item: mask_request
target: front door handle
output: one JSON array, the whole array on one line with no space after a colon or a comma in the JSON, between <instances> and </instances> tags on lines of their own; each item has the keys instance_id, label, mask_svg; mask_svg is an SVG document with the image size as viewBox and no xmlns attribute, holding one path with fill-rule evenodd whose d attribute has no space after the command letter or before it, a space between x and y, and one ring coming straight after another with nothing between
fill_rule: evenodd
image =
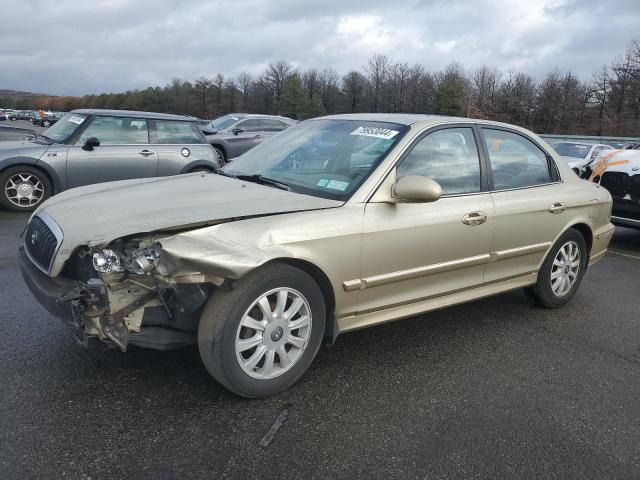
<instances>
[{"instance_id":1,"label":"front door handle","mask_svg":"<svg viewBox=\"0 0 640 480\"><path fill-rule=\"evenodd\" d=\"M487 215L483 212L472 212L463 216L462 221L464 224L473 226L483 224L487 219Z\"/></svg>"},{"instance_id":2,"label":"front door handle","mask_svg":"<svg viewBox=\"0 0 640 480\"><path fill-rule=\"evenodd\" d=\"M566 209L566 208L565 204L560 202L556 202L549 208L549 212L556 214L563 213Z\"/></svg>"},{"instance_id":3,"label":"front door handle","mask_svg":"<svg viewBox=\"0 0 640 480\"><path fill-rule=\"evenodd\" d=\"M141 151L140 150L139 154L142 155L146 157L153 154L153 152L149 150L146 149Z\"/></svg>"}]
</instances>

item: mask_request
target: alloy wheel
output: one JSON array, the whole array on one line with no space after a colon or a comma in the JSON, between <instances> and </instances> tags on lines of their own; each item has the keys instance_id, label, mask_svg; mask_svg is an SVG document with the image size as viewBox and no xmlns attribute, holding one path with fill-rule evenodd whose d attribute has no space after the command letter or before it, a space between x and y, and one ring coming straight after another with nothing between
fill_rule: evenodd
<instances>
[{"instance_id":1,"label":"alloy wheel","mask_svg":"<svg viewBox=\"0 0 640 480\"><path fill-rule=\"evenodd\" d=\"M580 268L580 250L578 244L574 241L569 241L562 246L558 251L553 261L550 278L551 286L553 292L556 296L561 297L569 293L577 279Z\"/></svg>"},{"instance_id":2,"label":"alloy wheel","mask_svg":"<svg viewBox=\"0 0 640 480\"><path fill-rule=\"evenodd\" d=\"M17 173L9 178L5 184L5 196L11 203L19 207L32 207L42 201L44 193L44 186L42 182L36 175L29 173Z\"/></svg>"},{"instance_id":3,"label":"alloy wheel","mask_svg":"<svg viewBox=\"0 0 640 480\"><path fill-rule=\"evenodd\" d=\"M243 371L251 377L259 379L269 379L274 378L288 371L303 354L311 336L312 317L310 305L304 296L296 290L282 287L268 291L255 300L246 311L241 320L237 331L235 343L236 358Z\"/></svg>"}]
</instances>

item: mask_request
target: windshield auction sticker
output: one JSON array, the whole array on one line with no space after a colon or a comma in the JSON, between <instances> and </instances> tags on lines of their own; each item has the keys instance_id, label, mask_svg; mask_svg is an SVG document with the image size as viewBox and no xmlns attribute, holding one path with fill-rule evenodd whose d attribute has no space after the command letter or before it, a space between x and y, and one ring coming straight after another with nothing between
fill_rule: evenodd
<instances>
[{"instance_id":1,"label":"windshield auction sticker","mask_svg":"<svg viewBox=\"0 0 640 480\"><path fill-rule=\"evenodd\" d=\"M71 116L68 120L70 122L75 123L79 125L80 124L84 121L84 117L75 116Z\"/></svg>"},{"instance_id":2,"label":"windshield auction sticker","mask_svg":"<svg viewBox=\"0 0 640 480\"><path fill-rule=\"evenodd\" d=\"M390 139L397 135L399 132L395 130L377 127L359 127L351 133L351 135L363 136L370 137L386 139Z\"/></svg>"}]
</instances>

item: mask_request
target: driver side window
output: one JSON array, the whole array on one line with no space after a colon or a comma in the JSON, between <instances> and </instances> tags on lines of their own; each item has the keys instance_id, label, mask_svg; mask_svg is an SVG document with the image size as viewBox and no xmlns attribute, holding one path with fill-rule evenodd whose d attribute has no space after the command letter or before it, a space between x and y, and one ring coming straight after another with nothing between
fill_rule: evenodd
<instances>
[{"instance_id":1,"label":"driver side window","mask_svg":"<svg viewBox=\"0 0 640 480\"><path fill-rule=\"evenodd\" d=\"M139 119L120 117L95 117L91 123L81 135L75 145L84 145L89 138L93 137L97 138L101 145L149 144L147 124L146 119Z\"/></svg>"},{"instance_id":2,"label":"driver side window","mask_svg":"<svg viewBox=\"0 0 640 480\"><path fill-rule=\"evenodd\" d=\"M405 176L412 175L427 176L439 183L444 194L459 194L481 192L480 160L472 128L471 127L442 129L427 135L417 143L396 169L396 181Z\"/></svg>"}]
</instances>

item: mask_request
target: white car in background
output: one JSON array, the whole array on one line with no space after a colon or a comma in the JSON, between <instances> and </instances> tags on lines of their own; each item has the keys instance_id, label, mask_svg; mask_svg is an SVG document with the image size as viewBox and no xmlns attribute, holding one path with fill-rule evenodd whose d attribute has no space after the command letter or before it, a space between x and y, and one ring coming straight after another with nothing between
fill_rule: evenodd
<instances>
[{"instance_id":1,"label":"white car in background","mask_svg":"<svg viewBox=\"0 0 640 480\"><path fill-rule=\"evenodd\" d=\"M631 228L640 229L640 149L618 149L600 156L590 167L586 169L583 178L587 178L593 182L598 183L609 191L613 199L611 222L615 225Z\"/></svg>"},{"instance_id":2,"label":"white car in background","mask_svg":"<svg viewBox=\"0 0 640 480\"><path fill-rule=\"evenodd\" d=\"M551 145L565 162L573 169L575 173L579 175L582 170L596 159L602 152L614 150L614 148L608 145L573 142L558 142Z\"/></svg>"}]
</instances>

